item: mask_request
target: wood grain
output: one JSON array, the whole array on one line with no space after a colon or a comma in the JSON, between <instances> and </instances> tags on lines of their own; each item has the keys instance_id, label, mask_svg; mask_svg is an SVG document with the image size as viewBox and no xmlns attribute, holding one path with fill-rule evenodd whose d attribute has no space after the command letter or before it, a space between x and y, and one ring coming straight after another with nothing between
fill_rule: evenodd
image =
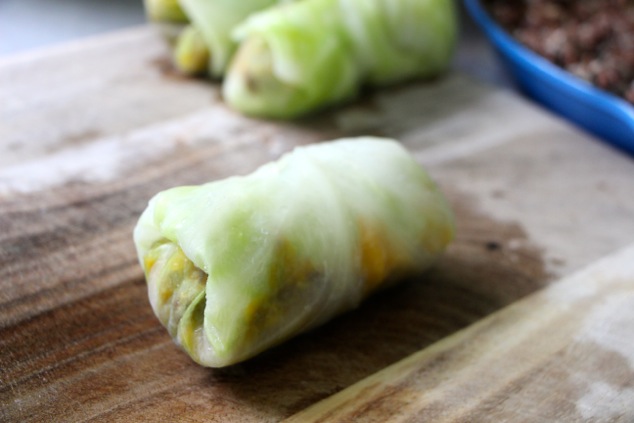
<instances>
[{"instance_id":1,"label":"wood grain","mask_svg":"<svg viewBox=\"0 0 634 423\"><path fill-rule=\"evenodd\" d=\"M219 99L218 85L176 77L167 64L165 48L151 29L142 28L35 55L0 62L0 91L9 95L0 104L0 358L0 421L279 421L444 338L536 290L558 277L631 242L634 231L634 162L509 93L485 87L455 73L437 81L405 85L367 95L358 102L308 119L285 123L248 119L227 109ZM150 197L160 189L183 184L194 184L245 173L299 145L340 136L368 133L397 137L430 170L448 195L458 220L458 238L434 269L374 298L355 311L245 363L221 370L202 369L180 352L152 314L130 233Z\"/></svg>"},{"instance_id":2,"label":"wood grain","mask_svg":"<svg viewBox=\"0 0 634 423\"><path fill-rule=\"evenodd\" d=\"M587 269L548 288L517 302L469 327L391 366L290 418L287 422L353 421L357 422L410 421L458 422L475 421L616 421L629 422L634 420L634 329L634 244L624 251L602 260Z\"/></svg>"}]
</instances>

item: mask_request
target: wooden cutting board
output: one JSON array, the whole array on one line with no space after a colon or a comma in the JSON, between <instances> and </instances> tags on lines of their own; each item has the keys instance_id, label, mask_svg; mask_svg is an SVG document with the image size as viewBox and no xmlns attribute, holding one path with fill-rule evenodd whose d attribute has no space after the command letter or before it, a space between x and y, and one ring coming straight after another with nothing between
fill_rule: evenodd
<instances>
[{"instance_id":1,"label":"wooden cutting board","mask_svg":"<svg viewBox=\"0 0 634 423\"><path fill-rule=\"evenodd\" d=\"M295 415L297 421L407 420L456 421L634 421L634 253L631 248L560 284L551 283L634 241L634 161L511 93L488 87L455 73L435 81L404 85L366 95L354 104L296 122L259 121L241 116L223 106L217 85L179 77L170 67L167 52L156 33L145 27L44 52L0 60L0 420L5 421L278 421ZM372 298L360 308L245 363L222 369L202 369L177 348L152 314L130 233L150 197L161 189L247 173L296 146L359 133L397 137L433 175L449 197L458 219L458 238L437 265L428 273Z\"/></svg>"}]
</instances>

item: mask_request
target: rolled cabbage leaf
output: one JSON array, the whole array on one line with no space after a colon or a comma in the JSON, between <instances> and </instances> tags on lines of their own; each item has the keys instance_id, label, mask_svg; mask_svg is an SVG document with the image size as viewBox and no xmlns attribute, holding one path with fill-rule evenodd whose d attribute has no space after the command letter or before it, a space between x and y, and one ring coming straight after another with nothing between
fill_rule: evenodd
<instances>
[{"instance_id":1,"label":"rolled cabbage leaf","mask_svg":"<svg viewBox=\"0 0 634 423\"><path fill-rule=\"evenodd\" d=\"M278 3L281 0L179 0L181 6L194 26L202 35L208 50L209 63L208 70L211 76L222 77L236 47L235 43L231 37L232 30L250 14Z\"/></svg>"},{"instance_id":2,"label":"rolled cabbage leaf","mask_svg":"<svg viewBox=\"0 0 634 423\"><path fill-rule=\"evenodd\" d=\"M147 16L151 21L162 22L184 23L188 22L188 18L179 3L179 0L144 0L144 5Z\"/></svg>"},{"instance_id":3,"label":"rolled cabbage leaf","mask_svg":"<svg viewBox=\"0 0 634 423\"><path fill-rule=\"evenodd\" d=\"M189 25L180 32L175 44L174 51L174 63L181 72L191 75L203 74L208 71L209 55L209 50L199 30L194 25Z\"/></svg>"},{"instance_id":4,"label":"rolled cabbage leaf","mask_svg":"<svg viewBox=\"0 0 634 423\"><path fill-rule=\"evenodd\" d=\"M145 11L148 18L154 26L170 46L174 46L183 30L185 28L189 26L189 21L186 14L180 6L178 0L144 0Z\"/></svg>"},{"instance_id":5,"label":"rolled cabbage leaf","mask_svg":"<svg viewBox=\"0 0 634 423\"><path fill-rule=\"evenodd\" d=\"M250 115L278 118L291 118L355 96L362 84L381 86L416 77L429 77L437 75L448 67L456 37L457 27L453 0L303 0L253 14L234 30L233 34L240 47L227 73L223 91L226 101L237 110Z\"/></svg>"},{"instance_id":6,"label":"rolled cabbage leaf","mask_svg":"<svg viewBox=\"0 0 634 423\"><path fill-rule=\"evenodd\" d=\"M454 234L453 217L445 199L434 183L403 147L393 140L366 137L300 147L246 176L239 176L198 186L187 186L168 189L152 198L134 230L134 238L140 262L146 274L150 302L155 313L175 341L197 362L205 366L220 367L239 362L355 307L370 294L400 280L406 275L423 271L442 253Z\"/></svg>"}]
</instances>

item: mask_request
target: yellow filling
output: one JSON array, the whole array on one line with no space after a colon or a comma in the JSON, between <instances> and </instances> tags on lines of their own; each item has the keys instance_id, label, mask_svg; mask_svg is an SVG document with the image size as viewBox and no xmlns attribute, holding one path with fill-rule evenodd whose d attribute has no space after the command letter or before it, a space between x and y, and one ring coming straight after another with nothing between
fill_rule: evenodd
<instances>
[{"instance_id":1,"label":"yellow filling","mask_svg":"<svg viewBox=\"0 0 634 423\"><path fill-rule=\"evenodd\" d=\"M388 239L376 224L371 224L364 222L359 222L360 261L365 287L365 295L377 289L392 275L398 270L407 269L409 261L406 255L402 252L390 246Z\"/></svg>"},{"instance_id":2,"label":"yellow filling","mask_svg":"<svg viewBox=\"0 0 634 423\"><path fill-rule=\"evenodd\" d=\"M156 249L151 249L144 257L144 262L143 260L145 274L146 276L147 277L156 263L158 259L158 253Z\"/></svg>"},{"instance_id":3,"label":"yellow filling","mask_svg":"<svg viewBox=\"0 0 634 423\"><path fill-rule=\"evenodd\" d=\"M454 229L452 225L448 224L443 224L435 231L437 236L432 237L427 234L421 239L422 246L427 251L432 254L437 254L444 250L447 245L453 240L454 236Z\"/></svg>"},{"instance_id":4,"label":"yellow filling","mask_svg":"<svg viewBox=\"0 0 634 423\"><path fill-rule=\"evenodd\" d=\"M143 259L146 275L150 288L155 294L155 311L158 318L168 330L172 336L176 335L178 324L192 301L205 289L207 274L193 264L176 244L164 241L156 244L147 252Z\"/></svg>"},{"instance_id":5,"label":"yellow filling","mask_svg":"<svg viewBox=\"0 0 634 423\"><path fill-rule=\"evenodd\" d=\"M301 300L302 292L308 287L310 280L320 277L317 271L309 260L300 256L296 249L289 240L282 238L278 242L272 263L269 268L268 283L270 289L265 296L252 300L245 309L244 317L249 327L246 334L247 338L261 336L264 331L275 327L287 313L293 302Z\"/></svg>"}]
</instances>

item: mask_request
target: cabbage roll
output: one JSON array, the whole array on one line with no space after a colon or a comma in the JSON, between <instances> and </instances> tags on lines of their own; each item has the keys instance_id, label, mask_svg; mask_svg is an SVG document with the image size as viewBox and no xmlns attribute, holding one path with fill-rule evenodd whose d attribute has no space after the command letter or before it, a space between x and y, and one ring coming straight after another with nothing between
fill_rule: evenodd
<instances>
[{"instance_id":1,"label":"cabbage roll","mask_svg":"<svg viewBox=\"0 0 634 423\"><path fill-rule=\"evenodd\" d=\"M189 21L178 0L144 0L144 5L147 16L151 21L160 22L185 23Z\"/></svg>"},{"instance_id":2,"label":"cabbage roll","mask_svg":"<svg viewBox=\"0 0 634 423\"><path fill-rule=\"evenodd\" d=\"M231 31L250 14L286 0L144 0L145 8L149 19L155 23L169 43L174 45L174 63L181 72L192 75L206 73L214 77L222 77L236 47L235 43L231 37Z\"/></svg>"},{"instance_id":3,"label":"cabbage roll","mask_svg":"<svg viewBox=\"0 0 634 423\"><path fill-rule=\"evenodd\" d=\"M448 67L456 37L456 22L453 0L303 0L297 2L269 9L253 14L234 30L234 36L240 47L227 73L223 91L226 101L237 110L250 115L279 118L292 118L334 103L342 102L355 96L362 84L382 86L416 77L429 77L437 75Z\"/></svg>"},{"instance_id":4,"label":"cabbage roll","mask_svg":"<svg viewBox=\"0 0 634 423\"><path fill-rule=\"evenodd\" d=\"M179 0L180 4L191 21L197 32L199 32L207 48L208 62L207 70L211 76L222 77L236 47L234 42L231 38L231 31L242 21L253 12L258 11L273 5L280 0ZM185 47L180 47L182 52Z\"/></svg>"},{"instance_id":5,"label":"cabbage roll","mask_svg":"<svg viewBox=\"0 0 634 423\"><path fill-rule=\"evenodd\" d=\"M144 0L145 11L148 18L154 26L170 46L174 46L178 39L184 28L190 26L188 17L180 6L178 0Z\"/></svg>"},{"instance_id":6,"label":"cabbage roll","mask_svg":"<svg viewBox=\"0 0 634 423\"><path fill-rule=\"evenodd\" d=\"M405 149L393 140L365 137L300 147L246 176L236 176L202 185L172 188L153 196L134 230L134 239L139 259L145 273L151 305L156 315L172 337L194 360L204 366L221 367L242 361L357 306L370 294L429 267L445 248L454 235L453 217L445 199L432 180Z\"/></svg>"},{"instance_id":7,"label":"cabbage roll","mask_svg":"<svg viewBox=\"0 0 634 423\"><path fill-rule=\"evenodd\" d=\"M209 68L209 50L201 33L194 25L189 25L182 30L178 36L174 47L173 58L175 64L179 71L188 75L201 75L206 73Z\"/></svg>"}]
</instances>

